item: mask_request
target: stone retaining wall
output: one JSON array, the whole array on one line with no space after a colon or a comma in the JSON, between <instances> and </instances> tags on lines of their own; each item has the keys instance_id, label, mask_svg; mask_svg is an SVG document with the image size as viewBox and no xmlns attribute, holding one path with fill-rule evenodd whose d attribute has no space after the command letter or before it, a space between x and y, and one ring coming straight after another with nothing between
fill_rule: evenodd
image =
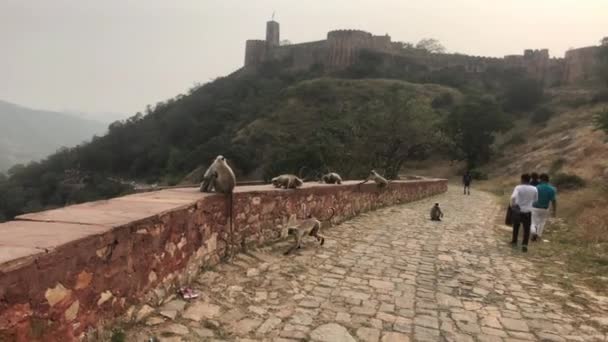
<instances>
[{"instance_id":1,"label":"stone retaining wall","mask_svg":"<svg viewBox=\"0 0 608 342\"><path fill-rule=\"evenodd\" d=\"M132 195L105 201L93 202L19 217L16 221L0 224L0 341L72 341L84 336L86 332L114 319L132 309L134 304L164 295L192 279L203 269L219 262L226 251L226 241L233 241L239 249L253 247L279 239L286 234L285 225L290 215L295 214L300 218L310 213L322 218L328 214L327 208L335 207L334 222L339 222L380 206L412 201L447 191L447 180L394 181L386 190L378 190L374 184L359 185L354 181L338 185L307 184L299 190L279 190L268 185L238 187L233 195L234 213L233 234L230 234L228 198L223 195L198 193L198 189L172 189Z\"/></svg>"}]
</instances>

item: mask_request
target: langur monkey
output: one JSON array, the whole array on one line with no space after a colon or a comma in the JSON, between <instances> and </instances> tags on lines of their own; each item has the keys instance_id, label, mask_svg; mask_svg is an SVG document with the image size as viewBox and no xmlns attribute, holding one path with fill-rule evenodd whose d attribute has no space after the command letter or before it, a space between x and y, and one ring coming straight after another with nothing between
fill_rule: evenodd
<instances>
[{"instance_id":1,"label":"langur monkey","mask_svg":"<svg viewBox=\"0 0 608 342\"><path fill-rule=\"evenodd\" d=\"M321 178L321 182L327 184L340 184L342 183L342 179L340 175L339 174L334 172L329 172L331 173L324 174Z\"/></svg>"},{"instance_id":2,"label":"langur monkey","mask_svg":"<svg viewBox=\"0 0 608 342\"><path fill-rule=\"evenodd\" d=\"M227 163L225 158L221 155L218 155L214 161L206 171L203 177L203 180L200 187L200 192L212 192L212 190L222 193L227 194L231 193L236 185L236 179L233 171Z\"/></svg>"},{"instance_id":3,"label":"langur monkey","mask_svg":"<svg viewBox=\"0 0 608 342\"><path fill-rule=\"evenodd\" d=\"M372 180L377 184L378 188L382 188L388 185L389 182L383 177L378 174L375 170L371 170L369 175L366 180L358 184L363 184L368 182L368 181Z\"/></svg>"},{"instance_id":4,"label":"langur monkey","mask_svg":"<svg viewBox=\"0 0 608 342\"><path fill-rule=\"evenodd\" d=\"M435 205L431 208L430 215L432 221L441 221L441 219L444 215L439 206L439 203L435 203Z\"/></svg>"},{"instance_id":5,"label":"langur monkey","mask_svg":"<svg viewBox=\"0 0 608 342\"><path fill-rule=\"evenodd\" d=\"M314 237L319 241L321 246L325 243L325 239L319 232L322 225L322 221L331 221L335 213L335 208L329 208L332 212L329 218L323 220L319 220L310 215L305 219L299 222L294 223L290 220L288 228L288 234L293 234L295 239L295 244L288 250L283 255L287 255L297 248L301 248L301 244L304 236L308 235Z\"/></svg>"},{"instance_id":6,"label":"langur monkey","mask_svg":"<svg viewBox=\"0 0 608 342\"><path fill-rule=\"evenodd\" d=\"M216 192L228 195L229 205L230 235L232 249L234 245L233 236L233 191L236 185L236 178L234 173L230 166L227 163L225 157L219 154L205 173L200 188L200 192L210 192L213 190Z\"/></svg>"},{"instance_id":7,"label":"langur monkey","mask_svg":"<svg viewBox=\"0 0 608 342\"><path fill-rule=\"evenodd\" d=\"M284 174L277 177L273 178L271 182L272 182L273 186L277 188L294 189L299 188L304 183L302 179L294 175L290 174Z\"/></svg>"}]
</instances>

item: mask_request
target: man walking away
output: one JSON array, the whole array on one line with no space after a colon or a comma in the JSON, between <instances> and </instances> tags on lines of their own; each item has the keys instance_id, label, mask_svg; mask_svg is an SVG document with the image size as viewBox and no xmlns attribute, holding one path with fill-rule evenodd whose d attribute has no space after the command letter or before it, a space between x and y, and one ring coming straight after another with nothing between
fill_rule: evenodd
<instances>
[{"instance_id":1,"label":"man walking away","mask_svg":"<svg viewBox=\"0 0 608 342\"><path fill-rule=\"evenodd\" d=\"M540 183L539 181L539 177L538 173L534 172L532 173L531 174L531 178L530 185L537 187Z\"/></svg>"},{"instance_id":2,"label":"man walking away","mask_svg":"<svg viewBox=\"0 0 608 342\"><path fill-rule=\"evenodd\" d=\"M463 175L463 179L462 179L464 187L464 194L467 195L467 194L470 195L470 187L472 180L472 176L471 176L469 171L468 171Z\"/></svg>"},{"instance_id":3,"label":"man walking away","mask_svg":"<svg viewBox=\"0 0 608 342\"><path fill-rule=\"evenodd\" d=\"M549 215L549 206L551 205L552 210L551 211L552 216L555 217L557 204L556 197L556 189L549 184L549 176L544 173L540 175L540 184L536 187L538 192L538 200L533 204L532 217L532 242L542 237L543 230Z\"/></svg>"},{"instance_id":4,"label":"man walking away","mask_svg":"<svg viewBox=\"0 0 608 342\"><path fill-rule=\"evenodd\" d=\"M531 178L529 174L523 174L521 177L521 184L516 186L511 196L511 206L513 210L514 219L513 220L513 235L511 243L512 247L517 247L517 243L520 224L523 225L523 231L522 252L527 252L527 248L530 236L531 220L531 214L533 207L533 203L538 200L538 193L536 187L529 185Z\"/></svg>"}]
</instances>

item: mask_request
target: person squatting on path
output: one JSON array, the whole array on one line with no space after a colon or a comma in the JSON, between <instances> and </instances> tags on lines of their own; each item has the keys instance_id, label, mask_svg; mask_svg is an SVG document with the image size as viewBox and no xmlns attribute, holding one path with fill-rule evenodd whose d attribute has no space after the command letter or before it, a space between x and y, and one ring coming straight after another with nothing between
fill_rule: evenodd
<instances>
[{"instance_id":1,"label":"person squatting on path","mask_svg":"<svg viewBox=\"0 0 608 342\"><path fill-rule=\"evenodd\" d=\"M469 171L467 171L463 176L462 183L463 181L464 190L464 194L467 195L467 194L470 195L470 187L472 180L472 176L471 176Z\"/></svg>"},{"instance_id":2,"label":"person squatting on path","mask_svg":"<svg viewBox=\"0 0 608 342\"><path fill-rule=\"evenodd\" d=\"M557 205L556 198L556 189L549 184L549 175L542 173L539 178L541 182L536 186L538 194L538 200L533 203L532 216L532 241L536 241L537 239L542 237L543 230L549 215L549 209L550 203L552 208L551 215L555 218Z\"/></svg>"},{"instance_id":3,"label":"person squatting on path","mask_svg":"<svg viewBox=\"0 0 608 342\"><path fill-rule=\"evenodd\" d=\"M523 174L521 177L521 184L516 186L511 196L511 206L513 213L513 234L511 244L513 248L517 247L518 234L520 225L523 225L523 232L522 251L527 253L527 248L530 236L531 222L531 214L533 207L533 203L538 200L538 193L537 188L529 184L531 179L529 174Z\"/></svg>"}]
</instances>

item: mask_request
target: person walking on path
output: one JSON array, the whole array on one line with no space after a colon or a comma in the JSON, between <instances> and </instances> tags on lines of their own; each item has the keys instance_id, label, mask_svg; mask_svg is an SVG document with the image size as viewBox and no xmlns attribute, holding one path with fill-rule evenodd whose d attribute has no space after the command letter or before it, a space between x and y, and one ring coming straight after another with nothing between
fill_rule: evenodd
<instances>
[{"instance_id":1,"label":"person walking on path","mask_svg":"<svg viewBox=\"0 0 608 342\"><path fill-rule=\"evenodd\" d=\"M532 216L532 242L542 237L543 230L549 215L549 208L551 205L551 215L555 217L557 208L556 193L556 189L549 184L549 176L544 173L539 176L540 182L538 186L537 185L538 200L533 203Z\"/></svg>"},{"instance_id":2,"label":"person walking on path","mask_svg":"<svg viewBox=\"0 0 608 342\"><path fill-rule=\"evenodd\" d=\"M527 252L527 249L530 236L531 222L531 214L533 207L533 203L538 200L538 193L537 188L529 184L531 179L530 174L523 174L521 177L521 183L515 187L511 197L511 209L512 207L514 217L513 222L513 234L511 244L515 249L517 246L518 236L520 225L523 225L523 229L522 252Z\"/></svg>"},{"instance_id":3,"label":"person walking on path","mask_svg":"<svg viewBox=\"0 0 608 342\"><path fill-rule=\"evenodd\" d=\"M531 174L531 178L530 185L535 186L535 187L539 185L540 184L539 177L538 173L534 172L532 173Z\"/></svg>"},{"instance_id":4,"label":"person walking on path","mask_svg":"<svg viewBox=\"0 0 608 342\"><path fill-rule=\"evenodd\" d=\"M464 190L464 194L467 195L467 194L470 195L470 186L472 181L472 177L469 171L465 171L467 172L463 175L462 183L463 181Z\"/></svg>"}]
</instances>

